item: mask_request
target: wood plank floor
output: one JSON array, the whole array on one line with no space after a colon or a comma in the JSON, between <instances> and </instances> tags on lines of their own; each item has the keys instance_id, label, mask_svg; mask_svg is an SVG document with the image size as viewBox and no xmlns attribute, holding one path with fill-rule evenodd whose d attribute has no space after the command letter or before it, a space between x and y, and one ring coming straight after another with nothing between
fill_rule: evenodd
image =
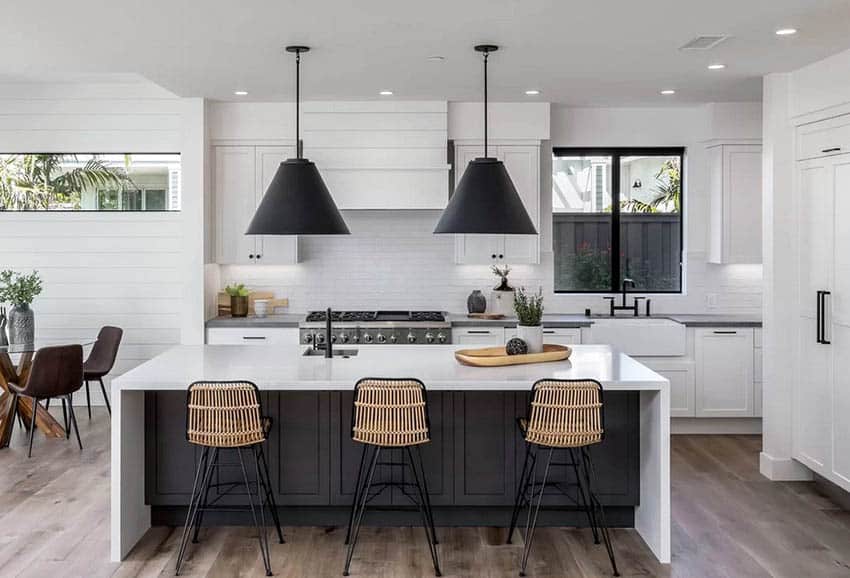
<instances>
[{"instance_id":1,"label":"wood plank floor","mask_svg":"<svg viewBox=\"0 0 850 578\"><path fill-rule=\"evenodd\" d=\"M634 530L613 531L622 576L651 576L699 578L778 577L788 578L850 576L850 516L806 483L770 483L758 474L759 436L674 436L672 445L673 499L673 563L666 568L657 564ZM84 450L81 454L73 443L36 437L33 459L26 460L25 439L17 430L10 449L0 452L0 577L125 577L173 575L179 529L160 527L152 529L122 565L108 562L109 484L108 420L104 410L97 409L91 422L79 411ZM439 529L444 576L516 577L522 540L510 546L503 545L505 530L496 528ZM365 529L352 566L352 577L433 577L422 530L418 528ZM540 529L529 566L529 577L583 577L610 576L605 549L593 545L589 530ZM272 542L272 567L278 577L340 577L344 559L343 534L338 528L288 528L286 546ZM255 539L248 528L221 528L202 531L201 544L192 547L183 575L217 577L264 575Z\"/></svg>"}]
</instances>

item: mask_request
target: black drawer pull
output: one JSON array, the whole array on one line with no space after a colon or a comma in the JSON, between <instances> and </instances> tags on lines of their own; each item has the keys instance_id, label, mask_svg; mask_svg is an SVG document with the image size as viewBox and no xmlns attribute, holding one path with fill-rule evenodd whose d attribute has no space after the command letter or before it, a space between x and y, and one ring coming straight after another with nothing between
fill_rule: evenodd
<instances>
[{"instance_id":1,"label":"black drawer pull","mask_svg":"<svg viewBox=\"0 0 850 578\"><path fill-rule=\"evenodd\" d=\"M264 340L267 338L264 336L242 336L243 340Z\"/></svg>"},{"instance_id":2,"label":"black drawer pull","mask_svg":"<svg viewBox=\"0 0 850 578\"><path fill-rule=\"evenodd\" d=\"M824 153L837 152L841 150L841 147L832 147L830 148L822 149L822 151L820 152Z\"/></svg>"},{"instance_id":3,"label":"black drawer pull","mask_svg":"<svg viewBox=\"0 0 850 578\"><path fill-rule=\"evenodd\" d=\"M488 330L470 330L466 333L471 334L488 334L488 335L492 332Z\"/></svg>"},{"instance_id":4,"label":"black drawer pull","mask_svg":"<svg viewBox=\"0 0 850 578\"><path fill-rule=\"evenodd\" d=\"M557 333L553 330L544 330L543 333L546 334L554 334Z\"/></svg>"},{"instance_id":5,"label":"black drawer pull","mask_svg":"<svg viewBox=\"0 0 850 578\"><path fill-rule=\"evenodd\" d=\"M717 330L713 331L714 334L723 335L730 335L737 334L737 331L733 330Z\"/></svg>"}]
</instances>

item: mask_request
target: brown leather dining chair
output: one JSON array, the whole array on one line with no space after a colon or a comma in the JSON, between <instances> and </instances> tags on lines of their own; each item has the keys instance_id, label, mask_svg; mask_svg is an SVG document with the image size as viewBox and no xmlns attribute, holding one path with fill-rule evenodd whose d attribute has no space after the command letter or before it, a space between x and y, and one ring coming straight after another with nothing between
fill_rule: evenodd
<instances>
[{"instance_id":1,"label":"brown leather dining chair","mask_svg":"<svg viewBox=\"0 0 850 578\"><path fill-rule=\"evenodd\" d=\"M103 326L100 331L90 353L83 366L83 380L85 384L88 416L91 420L91 405L89 385L89 381L99 381L106 406L111 416L111 406L102 378L111 371L116 359L123 333L121 328L109 326Z\"/></svg>"},{"instance_id":2,"label":"brown leather dining chair","mask_svg":"<svg viewBox=\"0 0 850 578\"><path fill-rule=\"evenodd\" d=\"M82 387L83 373L83 349L81 344L45 347L35 353L28 379L23 387L11 381L9 385L13 398L12 402L16 408L20 396L32 397L34 406L40 401L55 398L62 398L68 409L71 424L74 428L80 449L83 450L71 399L71 395ZM31 457L34 433L36 428L36 412L34 407L29 432L29 442L28 457Z\"/></svg>"}]
</instances>

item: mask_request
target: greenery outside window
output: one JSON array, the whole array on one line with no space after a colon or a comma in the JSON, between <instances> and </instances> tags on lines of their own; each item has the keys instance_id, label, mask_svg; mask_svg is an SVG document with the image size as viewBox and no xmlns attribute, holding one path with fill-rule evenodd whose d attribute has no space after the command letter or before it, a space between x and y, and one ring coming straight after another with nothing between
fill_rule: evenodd
<instances>
[{"instance_id":1,"label":"greenery outside window","mask_svg":"<svg viewBox=\"0 0 850 578\"><path fill-rule=\"evenodd\" d=\"M553 206L554 291L559 293L611 292L620 291L624 278L635 281L635 292L680 293L682 289L683 208L684 204L683 174L684 148L671 148L556 148L553 152Z\"/></svg>"},{"instance_id":2,"label":"greenery outside window","mask_svg":"<svg viewBox=\"0 0 850 578\"><path fill-rule=\"evenodd\" d=\"M44 153L0 153L0 211L179 211L181 202L180 179L181 162L179 154L164 154L142 153L138 154Z\"/></svg>"}]
</instances>

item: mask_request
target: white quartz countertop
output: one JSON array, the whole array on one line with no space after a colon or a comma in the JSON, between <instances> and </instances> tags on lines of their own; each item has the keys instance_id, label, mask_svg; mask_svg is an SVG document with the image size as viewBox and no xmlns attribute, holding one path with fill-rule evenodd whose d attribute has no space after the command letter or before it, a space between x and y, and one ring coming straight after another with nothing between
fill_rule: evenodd
<instances>
[{"instance_id":1,"label":"white quartz countertop","mask_svg":"<svg viewBox=\"0 0 850 578\"><path fill-rule=\"evenodd\" d=\"M185 390L193 381L246 380L254 382L260 389L279 390L349 390L360 379L366 377L409 377L421 379L429 390L527 390L539 379L597 379L608 390L659 390L669 388L668 380L632 358L606 345L575 345L570 359L566 361L490 368L466 367L455 360L453 352L462 348L457 345L434 345L426 347L401 345L380 345L360 346L358 355L348 358L303 357L304 348L296 346L220 345L180 345L167 351L113 380L113 390Z\"/></svg>"}]
</instances>

